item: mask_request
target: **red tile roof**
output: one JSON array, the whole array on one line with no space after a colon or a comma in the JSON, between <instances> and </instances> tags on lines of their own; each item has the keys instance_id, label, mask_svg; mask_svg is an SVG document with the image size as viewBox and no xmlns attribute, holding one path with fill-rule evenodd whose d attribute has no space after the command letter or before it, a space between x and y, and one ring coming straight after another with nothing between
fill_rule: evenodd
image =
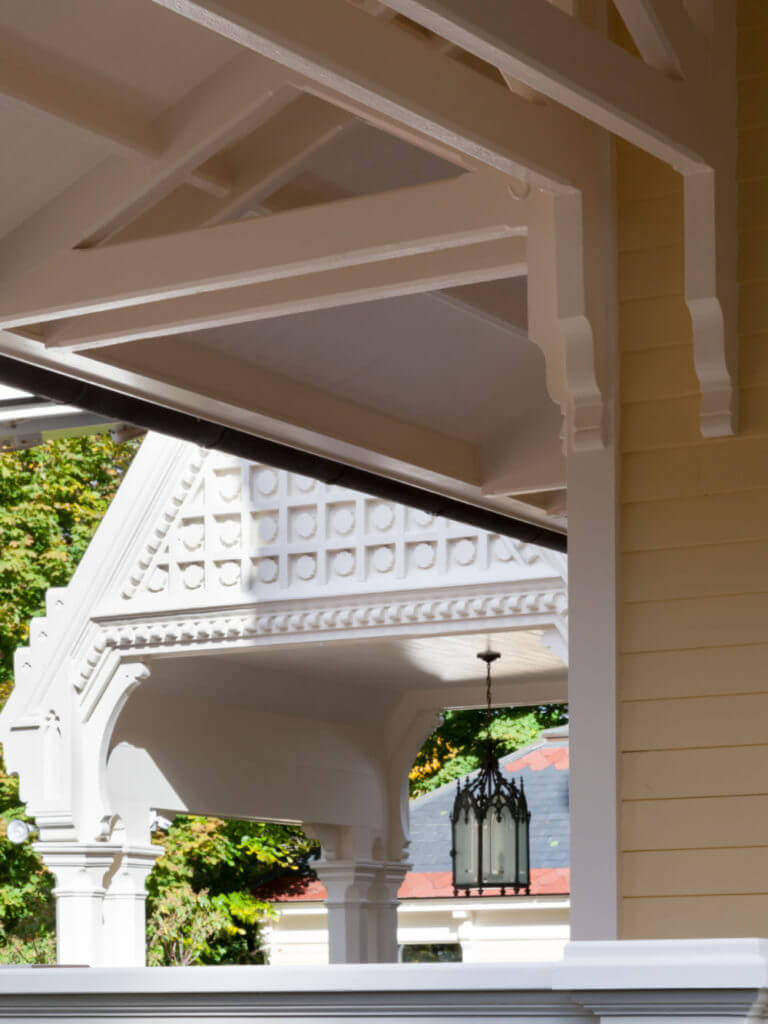
<instances>
[{"instance_id":1,"label":"red tile roof","mask_svg":"<svg viewBox=\"0 0 768 1024\"><path fill-rule=\"evenodd\" d=\"M568 772L569 766L569 750L568 746L556 747L543 746L529 753L506 764L506 771L511 773L516 772L524 768L528 768L533 771L540 771L549 767Z\"/></svg>"},{"instance_id":2,"label":"red tile roof","mask_svg":"<svg viewBox=\"0 0 768 1024\"><path fill-rule=\"evenodd\" d=\"M451 872L408 872L398 894L400 899L453 897L452 878ZM570 891L569 868L542 868L531 870L531 895L567 895ZM274 902L293 902L324 901L326 894L325 887L318 881L309 881L301 892L277 898ZM483 892L483 897L499 895L499 889L490 889Z\"/></svg>"}]
</instances>

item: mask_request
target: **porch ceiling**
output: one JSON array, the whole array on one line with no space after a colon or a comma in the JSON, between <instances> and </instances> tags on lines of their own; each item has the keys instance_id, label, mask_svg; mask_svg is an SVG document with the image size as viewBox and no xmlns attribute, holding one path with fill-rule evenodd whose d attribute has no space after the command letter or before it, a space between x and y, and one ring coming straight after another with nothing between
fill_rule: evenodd
<instances>
[{"instance_id":1,"label":"porch ceiling","mask_svg":"<svg viewBox=\"0 0 768 1024\"><path fill-rule=\"evenodd\" d=\"M731 430L730 305L720 306L728 237L729 200L712 202L703 172L722 175L727 121L713 123L713 83L694 27L676 1L671 14L635 17L633 3L618 5L642 57L609 43L604 25L580 20L571 3L523 0L519 18L496 25L494 4L476 4L469 15L457 0L259 0L70 0L7 0L0 12L0 131L6 143L0 169L0 247L0 352L487 506L563 525L566 450L602 447L603 386L609 377L613 258L610 169L601 132L613 132L665 160L699 183L686 222L686 248L697 256L687 273L704 393L705 432Z\"/></svg>"},{"instance_id":2,"label":"porch ceiling","mask_svg":"<svg viewBox=\"0 0 768 1024\"><path fill-rule=\"evenodd\" d=\"M402 637L299 644L227 652L201 657L183 657L154 661L149 696L216 700L278 713L333 719L337 721L373 721L389 713L403 694L440 690L444 692L444 706L481 706L484 702L483 667L475 655L490 642L503 656L493 672L498 702L508 703L563 699L568 672L560 659L542 644L541 629L409 638Z\"/></svg>"}]
</instances>

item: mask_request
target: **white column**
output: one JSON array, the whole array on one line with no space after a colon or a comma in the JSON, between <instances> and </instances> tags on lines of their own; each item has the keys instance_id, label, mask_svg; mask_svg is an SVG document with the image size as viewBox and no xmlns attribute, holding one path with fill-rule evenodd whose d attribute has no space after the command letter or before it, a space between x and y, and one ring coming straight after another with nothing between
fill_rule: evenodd
<instances>
[{"instance_id":1,"label":"white column","mask_svg":"<svg viewBox=\"0 0 768 1024\"><path fill-rule=\"evenodd\" d=\"M569 552L569 668L568 675L570 770L570 799L571 939L606 940L619 938L619 876L617 754L617 626L615 453L612 445L602 451L571 453L568 462Z\"/></svg>"},{"instance_id":2,"label":"white column","mask_svg":"<svg viewBox=\"0 0 768 1024\"><path fill-rule=\"evenodd\" d=\"M35 848L56 878L56 886L53 891L56 899L57 963L65 965L101 966L103 954L103 928L104 878L113 865L117 851L116 847L102 844L85 845L77 844L42 844L36 844Z\"/></svg>"},{"instance_id":3,"label":"white column","mask_svg":"<svg viewBox=\"0 0 768 1024\"><path fill-rule=\"evenodd\" d=\"M315 869L327 892L326 903L328 917L329 963L369 963L370 951L369 892L376 878L378 865L374 862L343 860L319 861Z\"/></svg>"},{"instance_id":4,"label":"white column","mask_svg":"<svg viewBox=\"0 0 768 1024\"><path fill-rule=\"evenodd\" d=\"M110 872L109 882L104 898L103 910L104 928L104 944L102 964L106 966L146 966L146 879L163 850L158 846L125 849L118 859L116 870Z\"/></svg>"},{"instance_id":5,"label":"white column","mask_svg":"<svg viewBox=\"0 0 768 1024\"><path fill-rule=\"evenodd\" d=\"M398 893L410 865L406 863L397 861L383 864L377 870L375 879L369 891L369 937L368 962L385 963L393 963L398 961L397 919L397 911L399 904Z\"/></svg>"}]
</instances>

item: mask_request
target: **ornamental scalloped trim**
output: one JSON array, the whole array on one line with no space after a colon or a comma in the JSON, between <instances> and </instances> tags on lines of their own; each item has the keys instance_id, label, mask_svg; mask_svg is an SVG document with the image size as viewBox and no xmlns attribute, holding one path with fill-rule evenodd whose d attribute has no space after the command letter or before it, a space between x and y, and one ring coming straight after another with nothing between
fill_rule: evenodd
<instances>
[{"instance_id":1,"label":"ornamental scalloped trim","mask_svg":"<svg viewBox=\"0 0 768 1024\"><path fill-rule=\"evenodd\" d=\"M172 616L140 622L103 627L92 644L82 664L76 689L82 692L102 658L112 650L181 649L247 641L263 636L308 634L319 632L467 620L486 620L516 614L520 616L550 614L564 625L567 621L567 592L563 590L545 590L537 592L479 595L463 598L444 598L389 601L295 611L279 610L263 613L233 613L225 609L217 616L180 618Z\"/></svg>"}]
</instances>

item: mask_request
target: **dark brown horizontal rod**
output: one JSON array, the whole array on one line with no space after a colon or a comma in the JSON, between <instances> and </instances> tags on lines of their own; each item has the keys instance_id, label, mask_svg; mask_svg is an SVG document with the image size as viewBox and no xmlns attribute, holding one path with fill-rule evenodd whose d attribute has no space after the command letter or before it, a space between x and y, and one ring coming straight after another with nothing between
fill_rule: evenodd
<instances>
[{"instance_id":1,"label":"dark brown horizontal rod","mask_svg":"<svg viewBox=\"0 0 768 1024\"><path fill-rule=\"evenodd\" d=\"M219 450L248 461L258 462L391 501L493 533L561 552L567 552L567 534L496 511L438 494L423 488L242 431L171 409L159 404L127 395L6 356L0 356L0 381L10 386L59 403L74 406L109 419L190 442L202 447Z\"/></svg>"}]
</instances>

